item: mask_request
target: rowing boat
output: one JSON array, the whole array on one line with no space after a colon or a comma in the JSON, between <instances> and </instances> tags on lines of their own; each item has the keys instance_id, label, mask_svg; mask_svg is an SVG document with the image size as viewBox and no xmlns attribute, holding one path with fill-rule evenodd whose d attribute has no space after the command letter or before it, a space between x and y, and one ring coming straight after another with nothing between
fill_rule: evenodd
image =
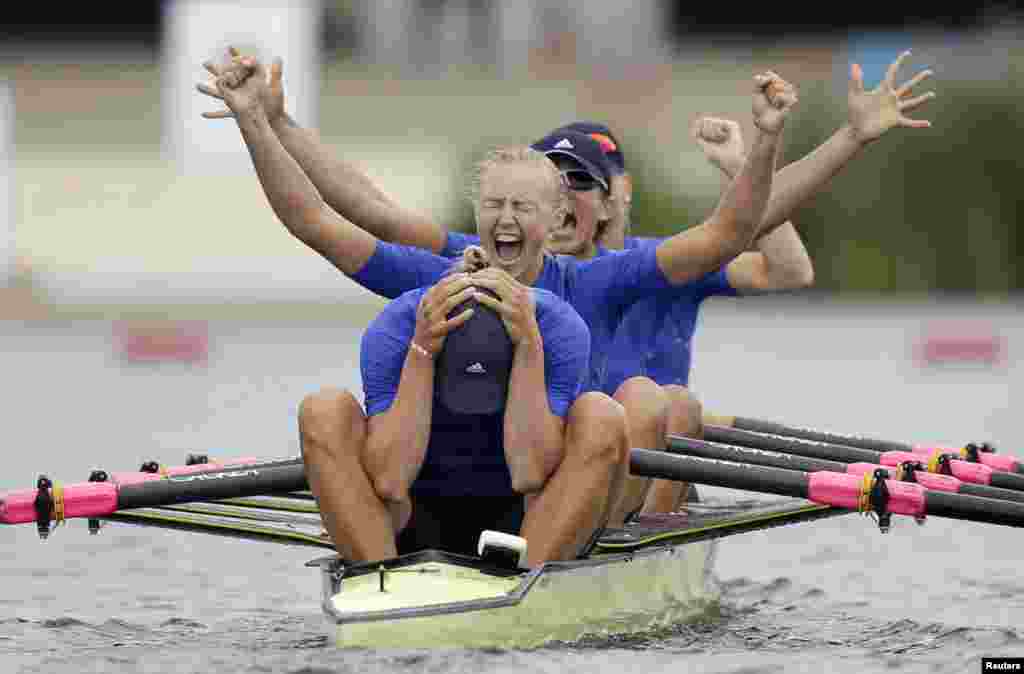
<instances>
[{"instance_id":1,"label":"rowing boat","mask_svg":"<svg viewBox=\"0 0 1024 674\"><path fill-rule=\"evenodd\" d=\"M324 612L335 626L335 643L340 647L407 648L531 648L554 642L575 642L588 637L598 638L646 632L700 619L717 610L719 593L712 574L716 538L753 529L828 516L842 511L799 499L786 499L769 502L748 502L718 506L692 504L680 513L654 522L640 522L604 532L591 553L581 560L548 563L526 572L490 563L481 558L456 555L437 550L427 550L380 562L348 565L334 555L309 562L321 570Z\"/></svg>"}]
</instances>

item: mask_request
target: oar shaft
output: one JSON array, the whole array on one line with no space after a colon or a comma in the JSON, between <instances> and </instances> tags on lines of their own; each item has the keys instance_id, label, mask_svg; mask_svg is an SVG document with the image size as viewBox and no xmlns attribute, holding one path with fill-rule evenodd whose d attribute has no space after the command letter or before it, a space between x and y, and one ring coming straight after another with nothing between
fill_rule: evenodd
<instances>
[{"instance_id":1,"label":"oar shaft","mask_svg":"<svg viewBox=\"0 0 1024 674\"><path fill-rule=\"evenodd\" d=\"M916 517L933 516L967 520L1018 527L1024 526L1024 504L953 493L929 491L919 484L888 479L875 480L875 474L861 475L823 471L813 473L667 453L663 451L632 449L630 473L640 476L676 480L743 490L803 498L819 503L853 510L878 508L885 514L889 513Z\"/></svg>"},{"instance_id":2,"label":"oar shaft","mask_svg":"<svg viewBox=\"0 0 1024 674\"><path fill-rule=\"evenodd\" d=\"M886 459L886 465L874 462L846 463L806 457L741 446L675 436L668 436L668 451L692 456L809 472L827 471L860 475L882 469L894 478L899 478L898 468L902 462L893 460L899 457L910 462L914 481L929 490L957 493L978 497L1011 501L1024 503L1024 491L1017 491L968 482L954 476L913 469L915 465L924 465L919 455L904 452L879 454L873 452L877 457ZM966 469L973 469L972 477L977 480L989 480L992 476L992 470L982 465L955 461L950 465L955 472L964 473ZM1014 481L1017 476L1009 476ZM754 437L760 434L749 433Z\"/></svg>"},{"instance_id":3,"label":"oar shaft","mask_svg":"<svg viewBox=\"0 0 1024 674\"><path fill-rule=\"evenodd\" d=\"M804 473L784 469L770 468L691 457L674 456L662 451L635 449L631 452L630 471L633 475L697 483L749 491L768 493L808 499L808 479Z\"/></svg>"},{"instance_id":4,"label":"oar shaft","mask_svg":"<svg viewBox=\"0 0 1024 674\"><path fill-rule=\"evenodd\" d=\"M307 488L302 460L287 460L227 469L222 468L189 475L167 476L161 479L122 485L112 482L89 482L54 487L45 493L35 490L21 490L0 495L0 523L14 524L38 521L39 513L37 504L44 495L52 505L50 519L81 517L101 517L121 509L166 505L199 500L210 500L303 490ZM45 522L46 515L44 507L43 518Z\"/></svg>"},{"instance_id":5,"label":"oar shaft","mask_svg":"<svg viewBox=\"0 0 1024 674\"><path fill-rule=\"evenodd\" d=\"M859 435L841 434L787 425L744 417L722 417L708 414L705 423L730 427L740 430L764 433L871 450L879 452L909 452L930 454L937 450L946 453L957 454L990 467L995 470L1012 473L1024 474L1024 462L1013 456L997 454L992 451L976 451L970 454L964 449L912 444L864 437Z\"/></svg>"},{"instance_id":6,"label":"oar shaft","mask_svg":"<svg viewBox=\"0 0 1024 674\"><path fill-rule=\"evenodd\" d=\"M732 417L732 426L737 429L769 434L786 436L826 443L868 449L878 452L899 451L914 451L910 444L881 440L853 435L838 434L824 431L787 425L744 417Z\"/></svg>"},{"instance_id":7,"label":"oar shaft","mask_svg":"<svg viewBox=\"0 0 1024 674\"><path fill-rule=\"evenodd\" d=\"M711 441L756 448L762 450L780 452L813 458L850 463L864 462L877 464L879 452L871 450L820 441L789 437L720 426L704 425L704 439Z\"/></svg>"},{"instance_id":8,"label":"oar shaft","mask_svg":"<svg viewBox=\"0 0 1024 674\"><path fill-rule=\"evenodd\" d=\"M821 458L840 461L846 463L877 463L889 466L895 466L908 461L927 463L931 457L920 452L900 451L881 451L852 447L807 439L768 434L735 428L713 425L704 425L704 436L706 440L814 458ZM964 482L995 487L1002 489L1024 492L1024 474L1003 472L984 464L953 459L948 462L949 473Z\"/></svg>"},{"instance_id":9,"label":"oar shaft","mask_svg":"<svg viewBox=\"0 0 1024 674\"><path fill-rule=\"evenodd\" d=\"M211 500L307 489L307 484L303 465L288 464L263 467L245 466L212 472L168 477L159 481L120 486L118 497L118 509L157 506L205 500Z\"/></svg>"},{"instance_id":10,"label":"oar shaft","mask_svg":"<svg viewBox=\"0 0 1024 674\"><path fill-rule=\"evenodd\" d=\"M929 491L926 495L926 513L933 516L981 522L1000 525L1019 527L1024 526L1024 504L968 495Z\"/></svg>"},{"instance_id":11,"label":"oar shaft","mask_svg":"<svg viewBox=\"0 0 1024 674\"><path fill-rule=\"evenodd\" d=\"M752 448L699 440L680 436L668 436L667 451L693 456L793 470L808 472L821 471L846 472L847 464L836 461L804 457L793 454L779 454Z\"/></svg>"}]
</instances>

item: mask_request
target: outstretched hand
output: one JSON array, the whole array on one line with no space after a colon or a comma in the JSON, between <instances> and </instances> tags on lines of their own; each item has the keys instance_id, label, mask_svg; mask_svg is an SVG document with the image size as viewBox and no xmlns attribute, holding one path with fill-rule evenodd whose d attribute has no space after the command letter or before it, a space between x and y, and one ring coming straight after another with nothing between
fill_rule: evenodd
<instances>
[{"instance_id":1,"label":"outstretched hand","mask_svg":"<svg viewBox=\"0 0 1024 674\"><path fill-rule=\"evenodd\" d=\"M709 161L725 173L728 177L732 178L741 170L745 160L745 150L740 126L736 121L712 117L698 117L691 126L691 134Z\"/></svg>"},{"instance_id":2,"label":"outstretched hand","mask_svg":"<svg viewBox=\"0 0 1024 674\"><path fill-rule=\"evenodd\" d=\"M265 86L259 89L259 101L267 117L273 123L285 115L282 77L283 63L281 58L275 58L268 73L255 57L242 56L236 48L228 47L229 62L224 66L208 61L203 64L205 69L214 77L210 82L196 84L199 92L227 103L217 81L223 78L223 85L229 89L237 89L251 77L259 73L259 77L265 81ZM201 113L203 117L209 119L235 118L235 114L229 104L227 109Z\"/></svg>"},{"instance_id":3,"label":"outstretched hand","mask_svg":"<svg viewBox=\"0 0 1024 674\"><path fill-rule=\"evenodd\" d=\"M796 88L774 72L768 71L754 77L753 120L756 127L762 132L773 136L781 132L789 112L798 100Z\"/></svg>"},{"instance_id":4,"label":"outstretched hand","mask_svg":"<svg viewBox=\"0 0 1024 674\"><path fill-rule=\"evenodd\" d=\"M932 126L929 121L909 118L903 114L915 109L936 95L932 91L913 97L908 97L914 87L932 74L931 70L922 70L898 88L895 83L897 71L905 59L910 55L910 51L905 51L889 66L885 78L874 90L864 91L863 70L857 63L852 64L848 98L849 122L858 141L865 144L878 139L892 127L925 128Z\"/></svg>"}]
</instances>

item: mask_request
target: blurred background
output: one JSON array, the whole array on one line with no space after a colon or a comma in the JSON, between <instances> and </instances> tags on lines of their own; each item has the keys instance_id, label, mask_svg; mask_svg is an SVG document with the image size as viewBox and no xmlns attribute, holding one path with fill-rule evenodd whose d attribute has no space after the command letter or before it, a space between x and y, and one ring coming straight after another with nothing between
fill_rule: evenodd
<instances>
[{"instance_id":1,"label":"blurred background","mask_svg":"<svg viewBox=\"0 0 1024 674\"><path fill-rule=\"evenodd\" d=\"M900 80L927 66L936 72L926 86L939 96L911 115L932 120L931 130L896 129L860 155L795 219L816 264L818 293L955 294L1004 301L1024 283L1020 174L1024 104L1024 16L1010 6L983 2L946 14L860 10L842 26L791 7L704 5L659 0L571 3L561 0L201 1L138 1L122 8L92 3L53 7L26 3L1 28L0 75L0 313L13 316L66 312L226 311L274 303L280 313L337 301L375 303L287 233L266 205L233 122L203 120L199 113L219 107L193 88L207 77L201 62L222 57L228 43L265 57L282 56L289 110L301 124L315 127L338 153L355 161L403 203L432 212L456 229L472 229L471 213L462 198L467 169L482 150L499 142L529 142L555 126L577 119L604 120L620 135L636 187L634 221L641 234L666 234L696 223L714 207L722 181L687 136L688 124L698 113L733 117L750 133L748 81L753 72L772 67L799 86L802 99L788 126L786 161L798 159L826 139L845 119L845 95L850 62L863 64L868 86L875 86L901 49L914 49Z\"/></svg>"}]
</instances>

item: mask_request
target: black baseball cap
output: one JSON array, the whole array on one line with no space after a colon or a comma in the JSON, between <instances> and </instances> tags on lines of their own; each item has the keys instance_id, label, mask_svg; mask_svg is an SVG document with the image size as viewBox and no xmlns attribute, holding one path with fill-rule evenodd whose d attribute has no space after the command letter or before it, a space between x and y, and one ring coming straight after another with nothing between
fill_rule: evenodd
<instances>
[{"instance_id":1,"label":"black baseball cap","mask_svg":"<svg viewBox=\"0 0 1024 674\"><path fill-rule=\"evenodd\" d=\"M553 159L559 156L570 158L591 180L599 184L606 192L610 190L612 167L599 142L585 134L573 131L564 131L551 134L534 143L531 147ZM563 174L569 179L570 187L575 187L572 172L563 170ZM582 185L588 181L580 181Z\"/></svg>"},{"instance_id":2,"label":"black baseball cap","mask_svg":"<svg viewBox=\"0 0 1024 674\"><path fill-rule=\"evenodd\" d=\"M460 304L448 316L457 316L468 308L474 308L474 314L463 324L448 334L436 362L436 390L441 403L451 411L458 414L477 415L495 414L505 408L514 353L514 347L501 317L496 311L472 298ZM490 290L479 288L478 290L496 297Z\"/></svg>"},{"instance_id":3,"label":"black baseball cap","mask_svg":"<svg viewBox=\"0 0 1024 674\"><path fill-rule=\"evenodd\" d=\"M613 169L613 174L620 175L625 173L625 165L624 156L621 145L608 126L601 123L590 121L576 121L557 129L552 133L571 131L584 134L589 136L600 144Z\"/></svg>"}]
</instances>

